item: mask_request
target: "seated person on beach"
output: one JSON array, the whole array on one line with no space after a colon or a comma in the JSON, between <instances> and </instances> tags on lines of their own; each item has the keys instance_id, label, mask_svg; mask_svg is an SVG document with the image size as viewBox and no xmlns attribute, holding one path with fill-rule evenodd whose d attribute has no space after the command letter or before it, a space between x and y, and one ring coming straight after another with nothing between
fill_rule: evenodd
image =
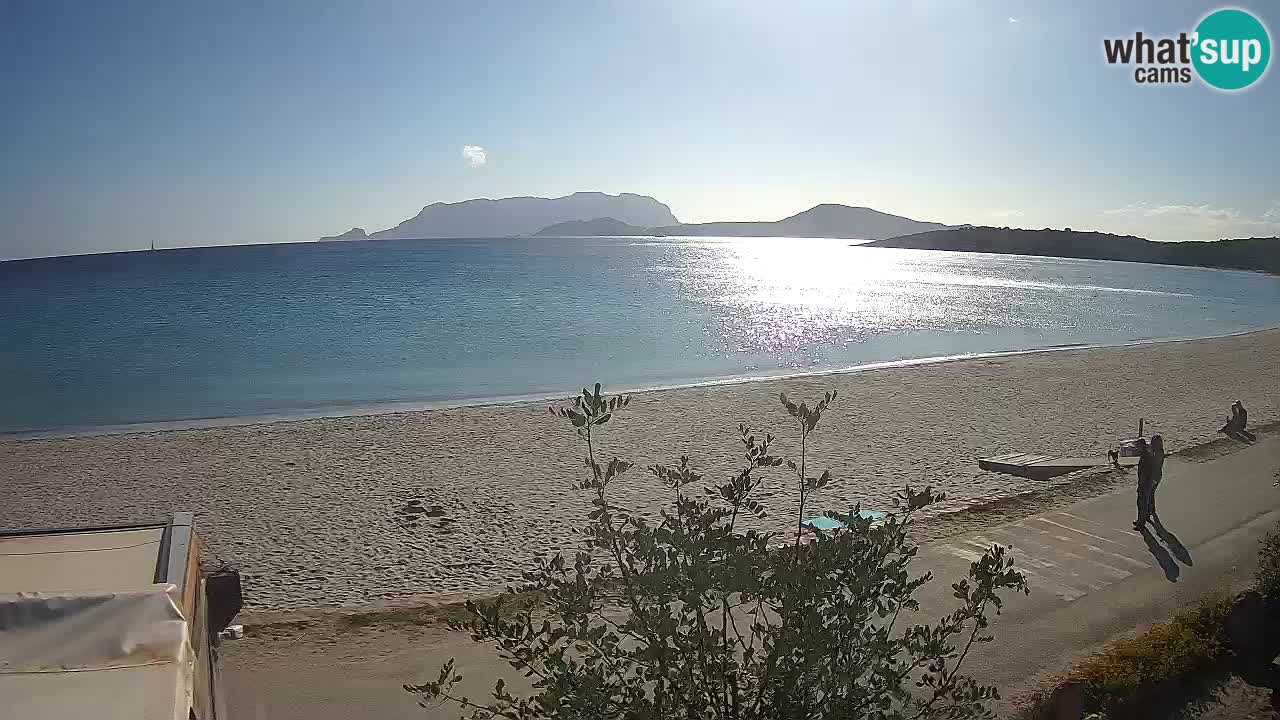
<instances>
[{"instance_id":1,"label":"seated person on beach","mask_svg":"<svg viewBox=\"0 0 1280 720\"><path fill-rule=\"evenodd\" d=\"M1250 441L1256 440L1256 436L1247 430L1247 419L1248 415L1247 410L1243 405L1241 401L1237 400L1234 406L1238 409L1238 413L1234 416L1238 419L1238 432Z\"/></svg>"},{"instance_id":2,"label":"seated person on beach","mask_svg":"<svg viewBox=\"0 0 1280 720\"><path fill-rule=\"evenodd\" d=\"M1239 409L1236 403L1231 406L1231 417L1218 432L1231 435L1238 433L1241 427Z\"/></svg>"},{"instance_id":3,"label":"seated person on beach","mask_svg":"<svg viewBox=\"0 0 1280 720\"><path fill-rule=\"evenodd\" d=\"M1256 440L1256 436L1246 430L1247 422L1247 411L1244 407L1241 401L1237 400L1231 407L1232 413L1231 419L1218 431L1240 439L1243 439L1251 442Z\"/></svg>"}]
</instances>

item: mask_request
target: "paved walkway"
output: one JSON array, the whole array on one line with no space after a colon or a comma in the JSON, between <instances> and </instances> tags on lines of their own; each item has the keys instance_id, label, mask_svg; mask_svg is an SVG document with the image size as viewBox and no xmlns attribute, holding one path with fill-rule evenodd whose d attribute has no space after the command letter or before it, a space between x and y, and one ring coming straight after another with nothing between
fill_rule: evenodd
<instances>
[{"instance_id":1,"label":"paved walkway","mask_svg":"<svg viewBox=\"0 0 1280 720\"><path fill-rule=\"evenodd\" d=\"M953 605L947 597L950 583L963 576L971 562L993 543L1009 546L1017 568L1028 577L1031 596L1014 598L991 628L997 640L980 648L969 669L983 680L996 683L1008 696L1029 686L1044 673L1058 671L1113 638L1160 619L1214 590L1231 591L1250 581L1255 567L1259 540L1280 523L1280 489L1274 485L1280 464L1280 438L1265 438L1255 445L1207 462L1197 463L1168 459L1157 500L1161 523L1140 533L1131 530L1136 513L1134 492L1119 491L1071 505L1067 508L940 542L921 551L921 565L932 567L937 581L922 589L922 612L934 614Z\"/></svg>"},{"instance_id":2,"label":"paved walkway","mask_svg":"<svg viewBox=\"0 0 1280 720\"><path fill-rule=\"evenodd\" d=\"M978 648L966 667L983 681L997 684L1007 698L1115 637L1167 616L1211 591L1238 588L1252 576L1259 539L1280 521L1280 489L1274 486L1280 462L1280 438L1267 437L1255 445L1201 464L1169 458L1157 502L1163 526L1140 534L1130 529L1136 513L1133 492L1121 491L1079 502L1064 509L952 538L923 549L917 567L933 569L935 580L921 590L922 614L934 618L953 607L949 585L965 575L969 564L994 542L1011 547L1016 566L1029 577L1032 595L1013 598L991 629L997 640ZM247 640L228 648L227 693L234 717L314 720L331 717L427 718L458 716L454 709L423 711L398 686L432 677L440 661L456 655L461 668L471 667L477 697L491 686L492 658L464 637L435 630L390 628L325 639L308 638L274 643Z\"/></svg>"}]
</instances>

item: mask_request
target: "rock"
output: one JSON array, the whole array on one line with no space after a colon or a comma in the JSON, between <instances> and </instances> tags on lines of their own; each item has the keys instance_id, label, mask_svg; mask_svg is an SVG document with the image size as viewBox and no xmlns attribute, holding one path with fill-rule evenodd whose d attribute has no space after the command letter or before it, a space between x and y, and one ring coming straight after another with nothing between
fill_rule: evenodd
<instances>
[{"instance_id":1,"label":"rock","mask_svg":"<svg viewBox=\"0 0 1280 720\"><path fill-rule=\"evenodd\" d=\"M328 236L320 238L320 242L337 241L361 240L368 239L368 235L363 228L355 227L350 230L335 236Z\"/></svg>"}]
</instances>

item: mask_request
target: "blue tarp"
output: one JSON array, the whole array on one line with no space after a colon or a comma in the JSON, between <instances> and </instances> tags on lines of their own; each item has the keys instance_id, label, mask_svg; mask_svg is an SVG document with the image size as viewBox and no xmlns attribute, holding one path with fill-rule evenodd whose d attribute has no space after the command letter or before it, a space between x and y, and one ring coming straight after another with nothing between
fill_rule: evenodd
<instances>
[{"instance_id":1,"label":"blue tarp","mask_svg":"<svg viewBox=\"0 0 1280 720\"><path fill-rule=\"evenodd\" d=\"M823 515L810 518L805 520L803 524L811 528L828 531L840 529L844 529L848 526L843 522ZM881 511L875 511L863 510L856 513L860 518L875 521L881 520L888 514Z\"/></svg>"}]
</instances>

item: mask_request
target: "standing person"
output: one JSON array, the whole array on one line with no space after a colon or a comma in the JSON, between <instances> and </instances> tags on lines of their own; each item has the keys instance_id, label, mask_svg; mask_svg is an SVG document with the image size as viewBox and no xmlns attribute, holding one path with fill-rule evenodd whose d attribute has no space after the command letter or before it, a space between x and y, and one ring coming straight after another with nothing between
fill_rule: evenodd
<instances>
[{"instance_id":1,"label":"standing person","mask_svg":"<svg viewBox=\"0 0 1280 720\"><path fill-rule=\"evenodd\" d=\"M1162 436L1156 433L1151 440L1149 451L1151 455L1150 484L1150 494L1148 504L1150 514L1158 518L1158 513L1156 508L1155 493L1162 479L1163 467L1165 456Z\"/></svg>"},{"instance_id":2,"label":"standing person","mask_svg":"<svg viewBox=\"0 0 1280 720\"><path fill-rule=\"evenodd\" d=\"M1149 520L1151 515L1150 500L1152 496L1151 481L1151 475L1153 459L1145 439L1139 438L1135 444L1139 451L1139 460L1137 468L1137 519L1132 527L1136 531L1142 531Z\"/></svg>"}]
</instances>

